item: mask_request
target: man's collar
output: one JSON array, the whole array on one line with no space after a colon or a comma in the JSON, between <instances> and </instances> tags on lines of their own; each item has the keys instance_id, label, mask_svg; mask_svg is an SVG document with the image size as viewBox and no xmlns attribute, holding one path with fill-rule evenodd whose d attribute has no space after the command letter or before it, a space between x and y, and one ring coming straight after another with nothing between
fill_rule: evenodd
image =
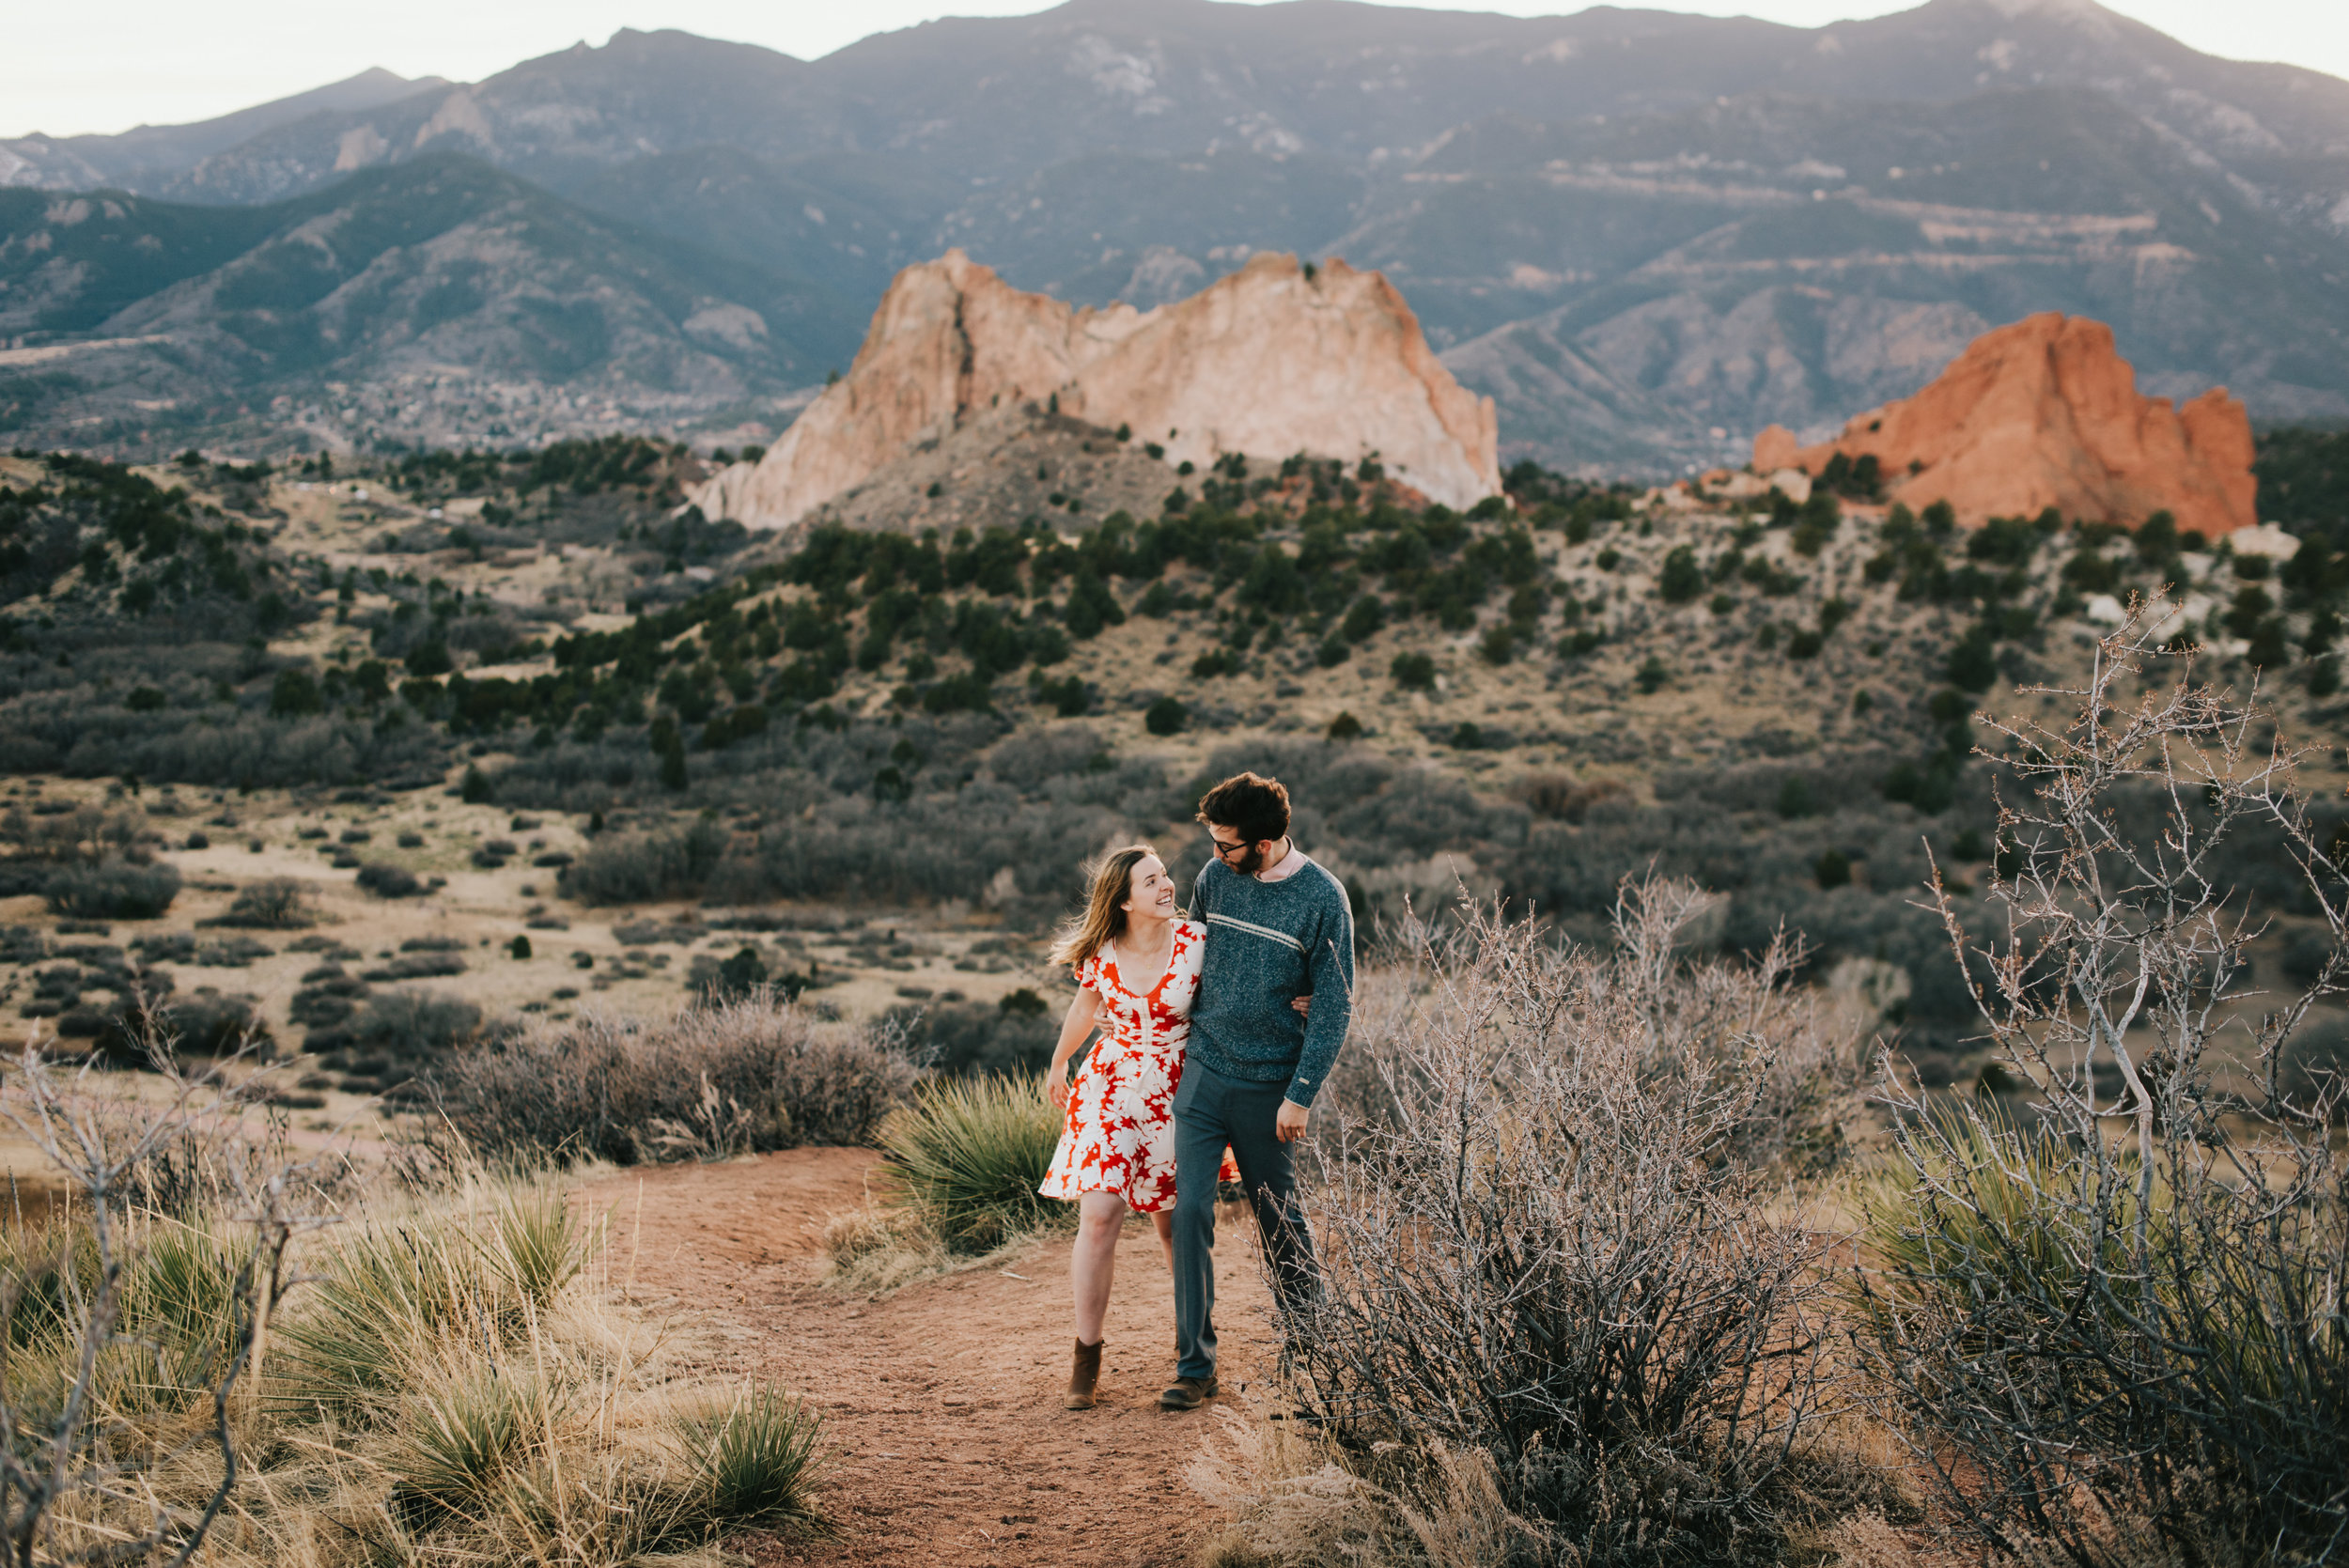
<instances>
[{"instance_id":1,"label":"man's collar","mask_svg":"<svg viewBox=\"0 0 2349 1568\"><path fill-rule=\"evenodd\" d=\"M1252 874L1260 881L1270 883L1283 881L1295 875L1304 863L1304 857L1296 845L1292 836L1283 835L1288 846L1287 851L1281 860Z\"/></svg>"}]
</instances>

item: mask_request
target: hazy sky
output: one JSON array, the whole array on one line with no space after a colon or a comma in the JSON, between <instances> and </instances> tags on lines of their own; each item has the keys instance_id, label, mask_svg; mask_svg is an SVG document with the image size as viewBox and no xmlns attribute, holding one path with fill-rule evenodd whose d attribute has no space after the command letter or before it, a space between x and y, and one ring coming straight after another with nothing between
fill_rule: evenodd
<instances>
[{"instance_id":1,"label":"hazy sky","mask_svg":"<svg viewBox=\"0 0 2349 1568\"><path fill-rule=\"evenodd\" d=\"M673 28L771 47L803 58L816 58L874 31L902 27L940 15L1021 14L1047 8L1034 0L673 0L652 7L627 0L404 0L398 5L323 6L313 0L97 0L93 8L14 0L0 55L0 135L118 132L142 122L171 123L205 118L381 66L405 75L477 80L521 60L585 40L599 44L619 27ZM2147 23L2204 52L2239 58L2286 61L2349 77L2349 2L2331 0L2120 0L2110 8ZM1801 26L1908 8L1876 0L1735 0L1657 8L1719 15L1748 14ZM1541 16L1581 8L1530 0L1421 0L1432 8Z\"/></svg>"}]
</instances>

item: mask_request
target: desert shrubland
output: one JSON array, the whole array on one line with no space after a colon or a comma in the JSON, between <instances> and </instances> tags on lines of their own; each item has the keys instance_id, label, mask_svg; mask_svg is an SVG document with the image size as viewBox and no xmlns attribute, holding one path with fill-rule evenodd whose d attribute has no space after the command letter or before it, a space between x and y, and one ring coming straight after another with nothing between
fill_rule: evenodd
<instances>
[{"instance_id":1,"label":"desert shrubland","mask_svg":"<svg viewBox=\"0 0 2349 1568\"><path fill-rule=\"evenodd\" d=\"M2181 675L2165 689L2141 678L2158 657L2140 618L2106 640L2066 724L2001 723L1998 873L1984 902L1964 903L1939 880L1920 897L1945 924L1949 961L1996 1051L2003 1092L1956 1095L1921 1088L1896 1048L1785 982L1803 955L1791 937L1733 963L1684 945L1706 904L1691 886L1650 878L1624 886L1609 944L1585 950L1485 906L1446 930L1407 924L1362 979L1355 1041L1325 1100L1339 1126L1322 1139L1305 1202L1329 1272L1324 1296L1282 1323L1287 1425L1239 1416L1192 1478L1232 1520L1207 1559L1220 1564L1831 1560L1890 1565L1951 1545L1997 1561L2105 1564L2325 1562L2349 1539L2338 1439L2349 1421L2349 1350L2339 1285L2349 1252L2349 1179L2326 1002L2343 977L2343 872L2261 708ZM2261 998L2244 955L2277 901L2330 933L2295 960L2295 989ZM2295 864L2301 888L2243 890L2232 871ZM1855 1068L1873 1050L1875 1115L1859 1113Z\"/></svg>"}]
</instances>

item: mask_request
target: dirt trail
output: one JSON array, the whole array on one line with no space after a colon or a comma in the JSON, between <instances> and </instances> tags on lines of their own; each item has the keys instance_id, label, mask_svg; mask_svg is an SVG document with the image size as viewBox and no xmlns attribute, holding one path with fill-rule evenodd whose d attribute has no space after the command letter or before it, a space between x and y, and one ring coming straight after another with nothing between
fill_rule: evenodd
<instances>
[{"instance_id":1,"label":"dirt trail","mask_svg":"<svg viewBox=\"0 0 2349 1568\"><path fill-rule=\"evenodd\" d=\"M611 1212L613 1274L650 1305L708 1316L746 1369L802 1392L824 1412L834 1460L821 1500L837 1531L826 1541L774 1545L759 1560L835 1565L1020 1564L1042 1568L1176 1568L1216 1519L1181 1478L1214 1418L1159 1411L1155 1395L1173 1375L1172 1287L1153 1236L1137 1223L1121 1242L1099 1408L1073 1413L1059 1408L1070 1348L1067 1241L1043 1243L1008 1266L923 1281L879 1302L816 1286L824 1220L863 1202L871 1153L815 1148L721 1165L669 1167L609 1178L590 1188L587 1199ZM1256 1379L1269 1343L1252 1229L1237 1205L1219 1221L1218 1266L1221 1374L1227 1392Z\"/></svg>"}]
</instances>

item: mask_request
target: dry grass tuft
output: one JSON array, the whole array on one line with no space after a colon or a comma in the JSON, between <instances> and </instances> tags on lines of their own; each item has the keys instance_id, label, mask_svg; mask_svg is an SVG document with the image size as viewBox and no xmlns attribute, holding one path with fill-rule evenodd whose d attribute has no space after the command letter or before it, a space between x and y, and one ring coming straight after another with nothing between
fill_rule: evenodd
<instances>
[{"instance_id":1,"label":"dry grass tuft","mask_svg":"<svg viewBox=\"0 0 2349 1568\"><path fill-rule=\"evenodd\" d=\"M1867 1510L1842 1519L1816 1538L1816 1545L1831 1568L1917 1568L1918 1560L1901 1533L1880 1514Z\"/></svg>"},{"instance_id":2,"label":"dry grass tuft","mask_svg":"<svg viewBox=\"0 0 2349 1568\"><path fill-rule=\"evenodd\" d=\"M835 1215L826 1224L822 1240L827 1262L817 1281L824 1286L874 1298L883 1297L923 1280L1008 1264L1023 1254L1047 1233L1034 1230L1007 1232L1000 1242L983 1252L962 1253L948 1249L918 1209L870 1204Z\"/></svg>"},{"instance_id":3,"label":"dry grass tuft","mask_svg":"<svg viewBox=\"0 0 2349 1568\"><path fill-rule=\"evenodd\" d=\"M1491 1463L1483 1453L1438 1445L1408 1459L1394 1444L1362 1457L1316 1439L1295 1422L1269 1421L1260 1408L1237 1409L1228 1403L1216 1407L1217 1426L1186 1473L1192 1490L1226 1514L1231 1523L1201 1551L1201 1568L1266 1568L1306 1563L1367 1568L1500 1568L1546 1561L1544 1533L1508 1509Z\"/></svg>"},{"instance_id":4,"label":"dry grass tuft","mask_svg":"<svg viewBox=\"0 0 2349 1568\"><path fill-rule=\"evenodd\" d=\"M1269 1568L1285 1563L1329 1563L1334 1568L1376 1568L1397 1560L1408 1533L1386 1495L1336 1462L1330 1452L1288 1424L1267 1421L1257 1410L1244 1415L1228 1402L1215 1407L1217 1426L1186 1473L1190 1488L1227 1515L1231 1523L1202 1552L1204 1568Z\"/></svg>"},{"instance_id":5,"label":"dry grass tuft","mask_svg":"<svg viewBox=\"0 0 2349 1568\"><path fill-rule=\"evenodd\" d=\"M840 1290L873 1296L888 1295L916 1281L950 1271L956 1262L915 1210L869 1206L834 1215L826 1224L822 1239L827 1264L820 1281Z\"/></svg>"}]
</instances>

